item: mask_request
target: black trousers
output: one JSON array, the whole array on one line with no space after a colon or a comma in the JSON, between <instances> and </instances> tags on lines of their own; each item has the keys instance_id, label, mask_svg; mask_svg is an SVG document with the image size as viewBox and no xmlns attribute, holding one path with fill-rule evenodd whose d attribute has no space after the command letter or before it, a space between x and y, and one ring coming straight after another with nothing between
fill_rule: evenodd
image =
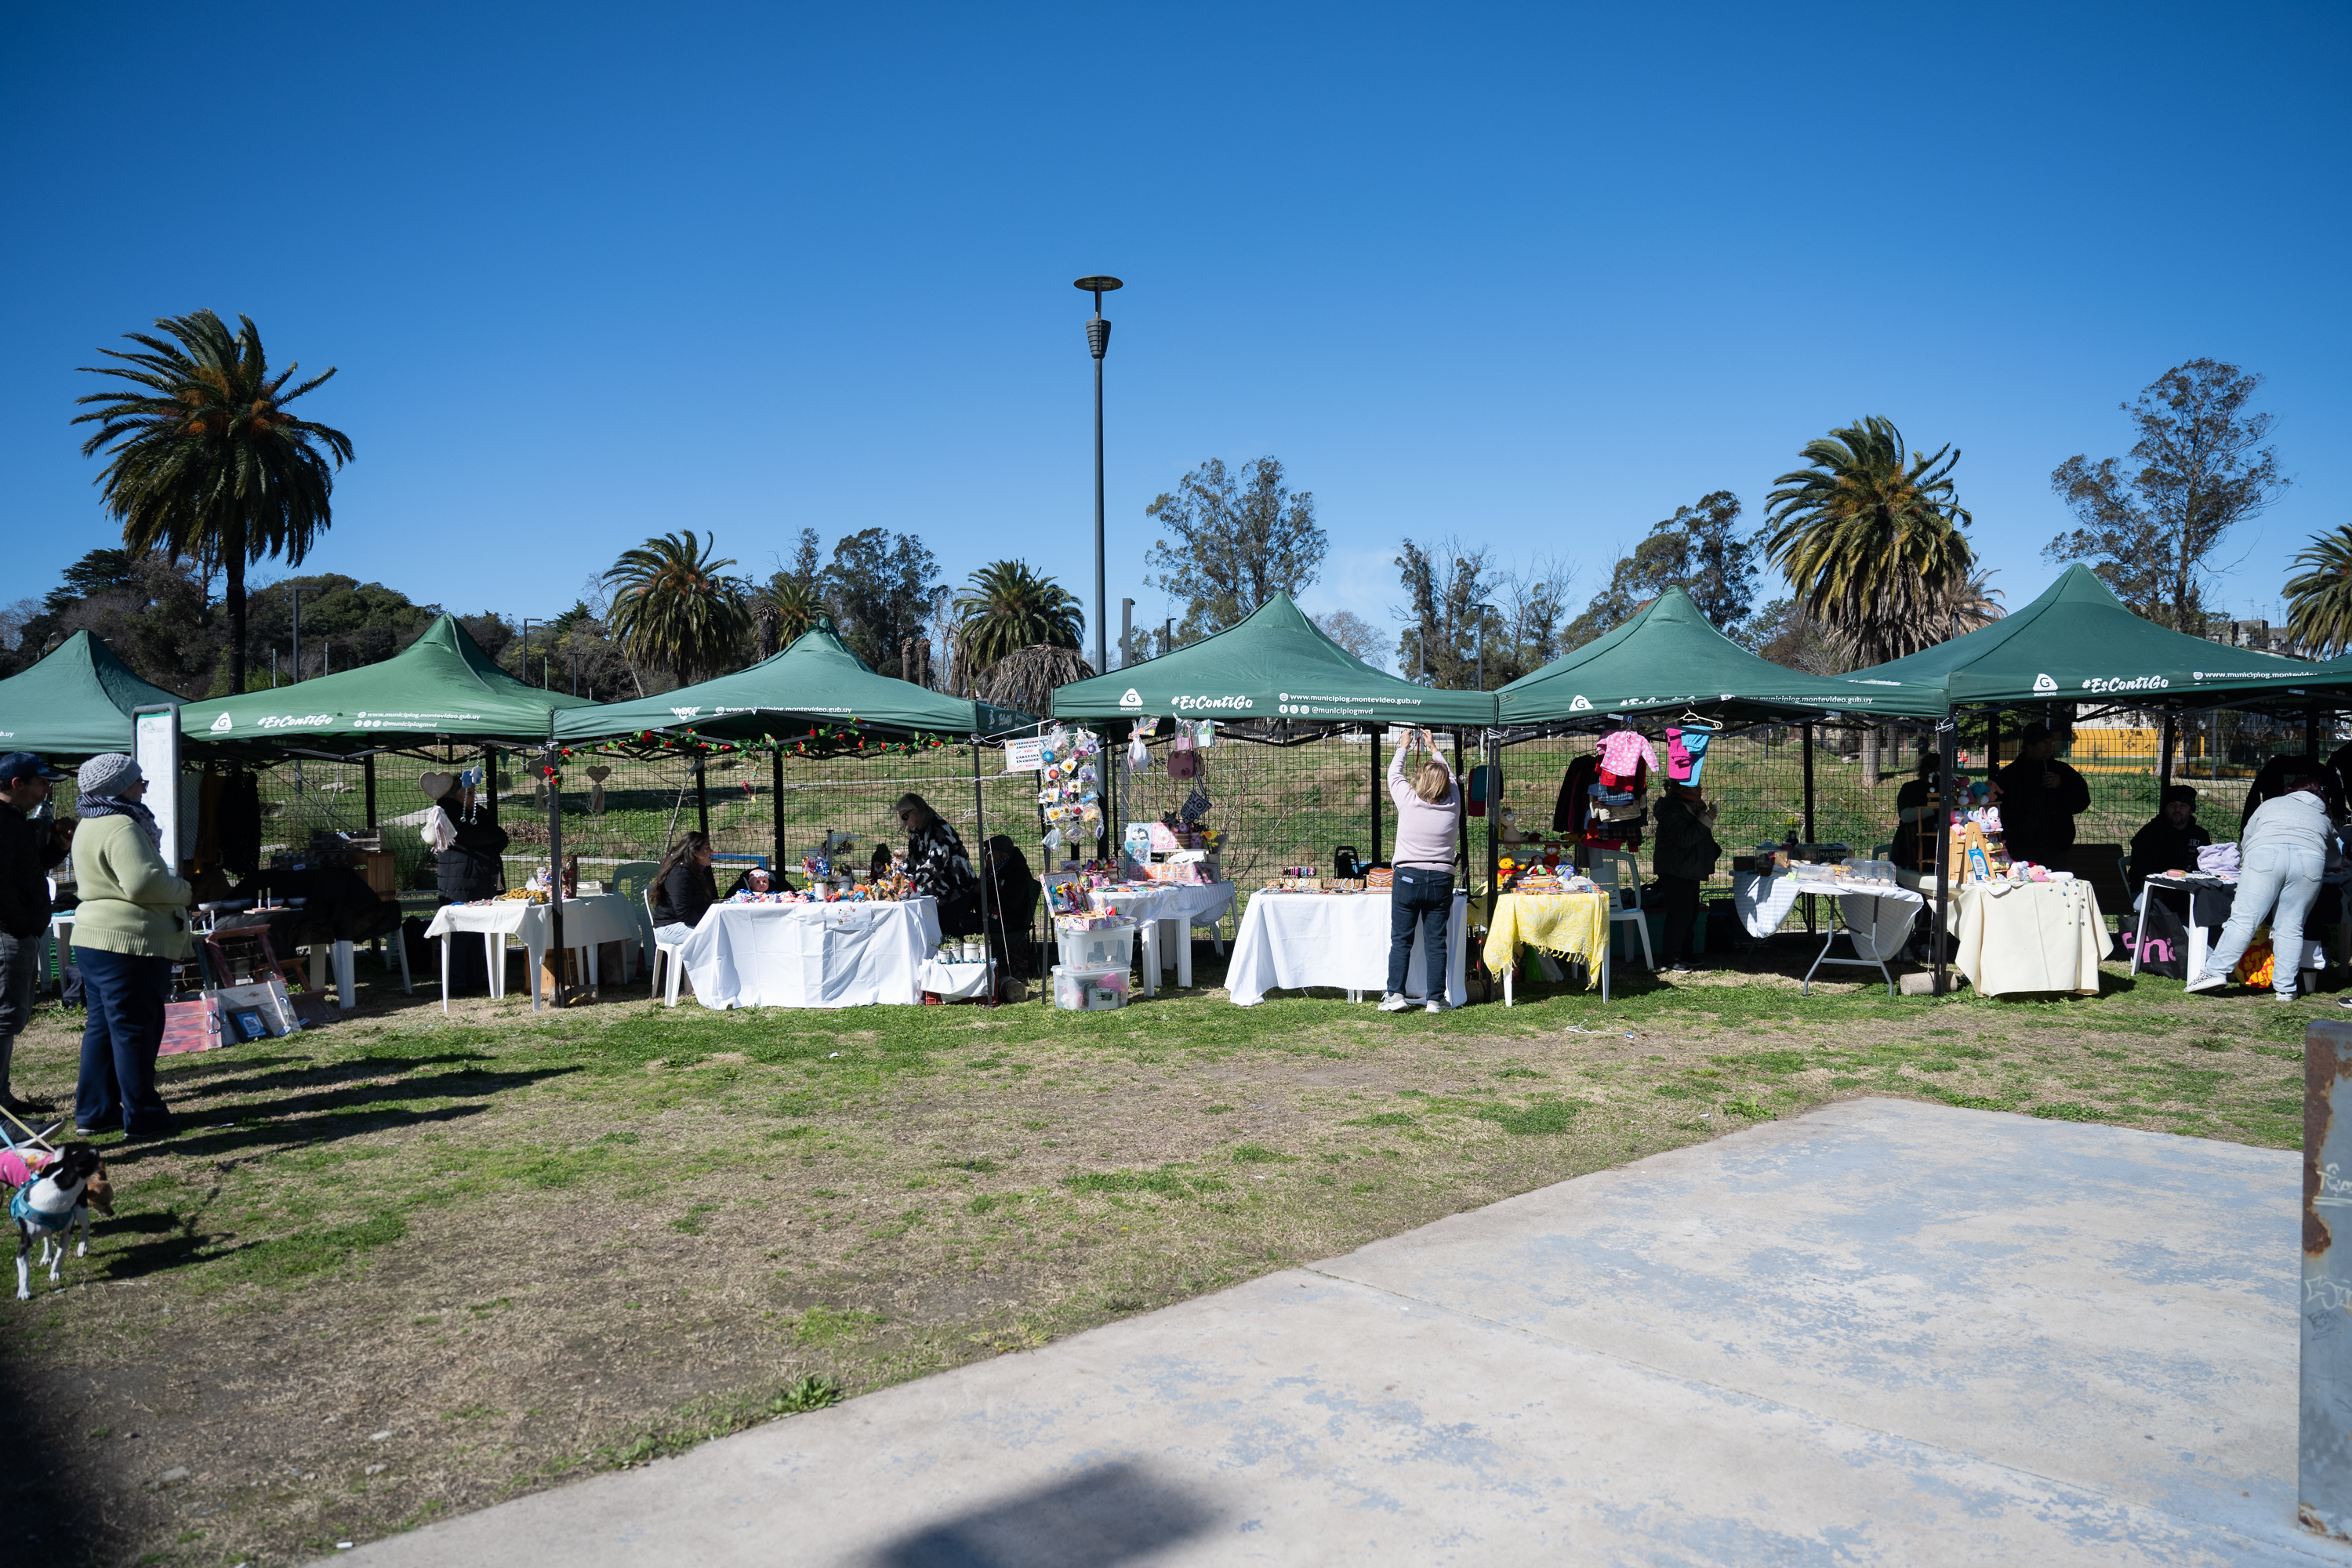
<instances>
[{"instance_id":1,"label":"black trousers","mask_svg":"<svg viewBox=\"0 0 2352 1568\"><path fill-rule=\"evenodd\" d=\"M1693 879L1660 874L1656 885L1664 918L1662 964L1687 962L1692 955L1693 931L1701 909L1701 884Z\"/></svg>"}]
</instances>

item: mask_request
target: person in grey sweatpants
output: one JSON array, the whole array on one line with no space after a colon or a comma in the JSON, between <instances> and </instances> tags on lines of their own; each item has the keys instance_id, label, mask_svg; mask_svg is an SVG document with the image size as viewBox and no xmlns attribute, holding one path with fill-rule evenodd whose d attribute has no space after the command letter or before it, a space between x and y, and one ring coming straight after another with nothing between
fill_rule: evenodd
<instances>
[{"instance_id":1,"label":"person in grey sweatpants","mask_svg":"<svg viewBox=\"0 0 2352 1568\"><path fill-rule=\"evenodd\" d=\"M51 780L65 776L31 752L12 752L0 756L0 1106L19 1113L30 1108L14 1097L10 1075L15 1038L29 1023L35 1001L41 939L51 919L47 873L65 858L67 839L55 824L33 816L50 793Z\"/></svg>"},{"instance_id":2,"label":"person in grey sweatpants","mask_svg":"<svg viewBox=\"0 0 2352 1568\"><path fill-rule=\"evenodd\" d=\"M2189 980L2187 990L2200 991L2221 985L2244 954L2259 924L2268 916L2273 953L2273 989L2278 999L2292 1000L2296 996L2305 916L2327 872L2342 865L2337 829L2329 816L2323 796L2324 783L2314 769L2309 774L2287 777L2285 793L2261 805L2247 821L2240 837L2241 877L2231 914L2218 945L2209 954L2204 973Z\"/></svg>"}]
</instances>

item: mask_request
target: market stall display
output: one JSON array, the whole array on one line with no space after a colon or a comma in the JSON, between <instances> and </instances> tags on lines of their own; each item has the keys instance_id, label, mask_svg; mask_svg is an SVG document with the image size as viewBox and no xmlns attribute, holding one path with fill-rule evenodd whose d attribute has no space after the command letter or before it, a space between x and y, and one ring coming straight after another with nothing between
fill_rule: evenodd
<instances>
[{"instance_id":1,"label":"market stall display","mask_svg":"<svg viewBox=\"0 0 2352 1568\"><path fill-rule=\"evenodd\" d=\"M1227 982L1231 1001L1241 1006L1255 1005L1269 989L1318 987L1339 988L1357 1001L1368 991L1376 998L1386 990L1391 910L1388 889L1314 891L1271 889L1251 896L1234 944ZM1457 890L1450 910L1446 1001L1456 1007L1466 1002L1465 972L1467 899ZM1426 997L1426 952L1417 934L1412 955L1405 994L1415 1001Z\"/></svg>"},{"instance_id":2,"label":"market stall display","mask_svg":"<svg viewBox=\"0 0 2352 1568\"><path fill-rule=\"evenodd\" d=\"M1772 869L1733 872L1734 907L1749 936L1762 939L1778 931L1799 898L1809 894L1829 897L1837 915L1804 979L1801 993L1810 994L1810 980L1824 965L1854 966L1877 969L1892 995L1896 988L1885 961L1899 954L1925 902L1925 894L1900 884L1892 862L1847 858L1838 865L1763 860ZM1841 935L1849 941L1853 957L1832 958L1830 949Z\"/></svg>"},{"instance_id":3,"label":"market stall display","mask_svg":"<svg viewBox=\"0 0 2352 1568\"><path fill-rule=\"evenodd\" d=\"M551 907L542 899L526 894L511 894L494 899L440 907L425 934L442 941L442 992L445 1013L449 1010L452 939L461 934L479 934L484 938L491 996L505 995L504 944L509 935L519 939L528 952L533 1010L541 1007L540 977L551 937ZM563 938L568 949L586 949L591 984L598 983L596 948L608 942L637 942L641 932L635 912L626 900L612 894L595 894L562 900Z\"/></svg>"},{"instance_id":4,"label":"market stall display","mask_svg":"<svg viewBox=\"0 0 2352 1568\"><path fill-rule=\"evenodd\" d=\"M2099 988L2099 968L2111 942L2095 896L2087 883L2065 876L2044 881L1989 880L1960 885L1952 891L1958 953L1953 962L1980 995L2055 991L2095 995Z\"/></svg>"},{"instance_id":5,"label":"market stall display","mask_svg":"<svg viewBox=\"0 0 2352 1568\"><path fill-rule=\"evenodd\" d=\"M1576 890L1567 882L1549 891L1525 887L1507 890L1495 900L1484 955L1489 972L1502 976L1506 1006L1515 1005L1516 973L1520 949L1528 947L1553 958L1581 962L1587 969L1588 985L1599 984L1608 1000L1610 978L1608 893L1580 878L1585 887Z\"/></svg>"},{"instance_id":6,"label":"market stall display","mask_svg":"<svg viewBox=\"0 0 2352 1568\"><path fill-rule=\"evenodd\" d=\"M835 1008L866 1005L920 1005L928 966L941 939L936 900L923 895L897 900L757 896L715 903L676 954L685 966L698 1003L710 1008L766 1006Z\"/></svg>"},{"instance_id":7,"label":"market stall display","mask_svg":"<svg viewBox=\"0 0 2352 1568\"><path fill-rule=\"evenodd\" d=\"M2205 872L2173 871L2147 878L2129 941L2133 951L2129 972L2180 979L2202 973L2214 937L2232 914L2239 878ZM2344 904L2341 881L2325 883L2306 917L2305 932L2339 923ZM2326 943L2320 939L2307 937L2299 967L2309 972L2326 967Z\"/></svg>"}]
</instances>

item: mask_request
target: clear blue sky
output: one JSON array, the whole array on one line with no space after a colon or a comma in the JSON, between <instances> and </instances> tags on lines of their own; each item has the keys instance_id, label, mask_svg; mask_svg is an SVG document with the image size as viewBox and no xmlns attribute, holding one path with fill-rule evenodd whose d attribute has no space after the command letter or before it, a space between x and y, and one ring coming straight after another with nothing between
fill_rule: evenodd
<instances>
[{"instance_id":1,"label":"clear blue sky","mask_svg":"<svg viewBox=\"0 0 2352 1568\"><path fill-rule=\"evenodd\" d=\"M2273 616L2285 559L2347 515L2347 12L2343 6L1264 8L593 7L19 10L0 68L9 375L0 395L0 600L42 592L83 551L114 542L67 418L98 347L160 315L206 307L257 318L275 355L341 372L306 408L355 437L331 536L310 563L466 609L545 616L646 534L693 526L763 571L802 526L919 532L957 581L985 559L1020 554L1083 592L1091 573L1090 383L1076 275L1117 272L1109 401L1110 593L1164 608L1141 584L1147 501L1201 459L1276 454L1316 500L1334 551L1308 608L1349 607L1384 626L1399 537L1454 534L1511 556L1571 555L1588 593L1648 524L1709 489L1733 489L1751 512L1805 439L1866 413L1892 416L1916 443L1958 442L1979 550L2018 605L2053 574L2038 552L2067 521L2046 480L2061 458L2128 446L2117 404L2176 362L2206 353L2261 371L2293 492L2229 549L2228 606Z\"/></svg>"}]
</instances>

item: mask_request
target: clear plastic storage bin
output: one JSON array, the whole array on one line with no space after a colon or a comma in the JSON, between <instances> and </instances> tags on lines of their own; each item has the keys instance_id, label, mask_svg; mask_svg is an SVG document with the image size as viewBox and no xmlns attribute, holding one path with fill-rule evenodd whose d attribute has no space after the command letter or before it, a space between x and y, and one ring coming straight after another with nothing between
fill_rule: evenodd
<instances>
[{"instance_id":1,"label":"clear plastic storage bin","mask_svg":"<svg viewBox=\"0 0 2352 1568\"><path fill-rule=\"evenodd\" d=\"M1052 970L1055 1007L1065 1010L1110 1010L1123 1007L1129 999L1129 979L1125 963L1113 966L1057 965Z\"/></svg>"},{"instance_id":2,"label":"clear plastic storage bin","mask_svg":"<svg viewBox=\"0 0 2352 1568\"><path fill-rule=\"evenodd\" d=\"M1056 930L1061 963L1067 967L1102 968L1117 966L1123 973L1132 963L1135 939L1139 927L1138 922L1126 921L1097 930Z\"/></svg>"}]
</instances>

